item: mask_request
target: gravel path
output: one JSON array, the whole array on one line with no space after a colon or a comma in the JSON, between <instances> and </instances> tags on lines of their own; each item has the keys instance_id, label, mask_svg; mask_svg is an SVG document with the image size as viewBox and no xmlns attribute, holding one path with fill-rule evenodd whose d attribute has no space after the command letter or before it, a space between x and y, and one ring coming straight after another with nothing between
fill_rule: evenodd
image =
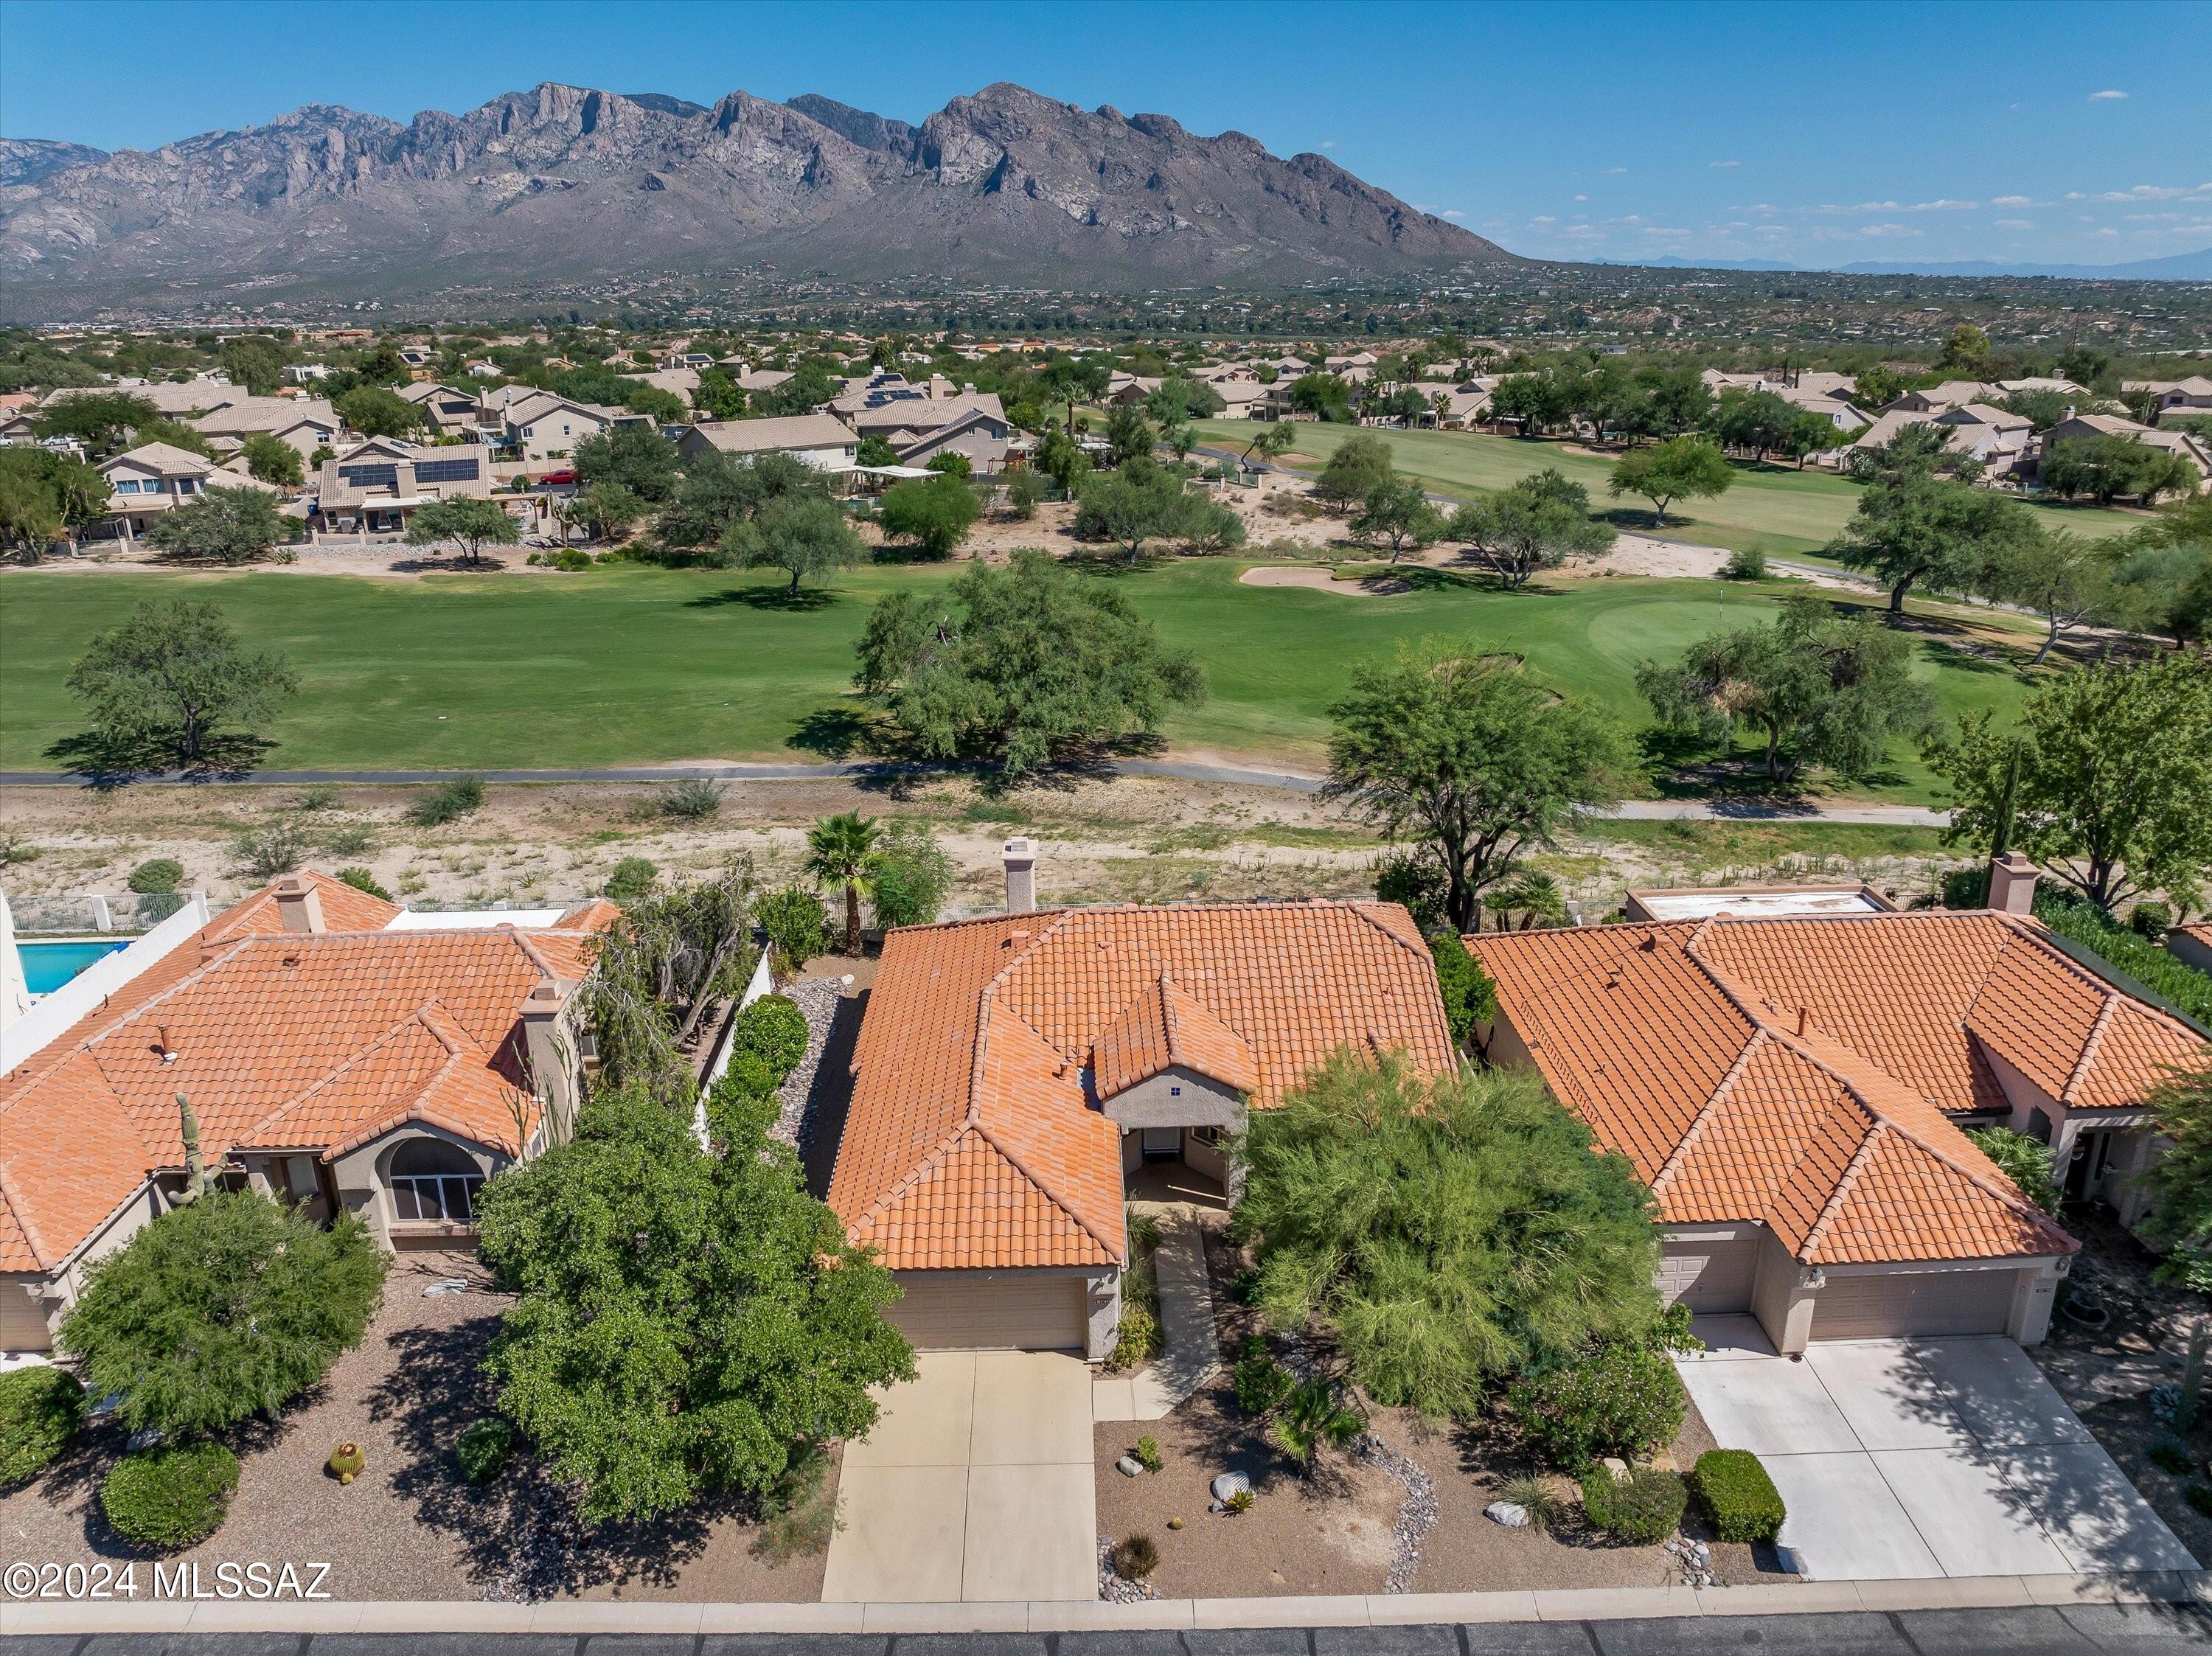
<instances>
[{"instance_id":1,"label":"gravel path","mask_svg":"<svg viewBox=\"0 0 2212 1656\"><path fill-rule=\"evenodd\" d=\"M799 980L779 991L798 1005L805 1018L808 1032L808 1046L805 1056L786 1080L780 1092L781 1111L771 1133L805 1155L808 1149L807 1106L843 987L837 979L818 978Z\"/></svg>"}]
</instances>

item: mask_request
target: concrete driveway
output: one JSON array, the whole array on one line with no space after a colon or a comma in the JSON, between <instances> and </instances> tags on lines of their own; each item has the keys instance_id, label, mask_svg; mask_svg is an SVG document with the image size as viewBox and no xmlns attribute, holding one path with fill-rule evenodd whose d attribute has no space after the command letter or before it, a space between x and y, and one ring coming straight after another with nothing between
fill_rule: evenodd
<instances>
[{"instance_id":1,"label":"concrete driveway","mask_svg":"<svg viewBox=\"0 0 2212 1656\"><path fill-rule=\"evenodd\" d=\"M867 1439L846 1447L840 1477L839 1528L830 1544L822 1598L826 1602L923 1602L1096 1599L1097 1591L1091 1376L1081 1359L1054 1352L927 1352L917 1356L918 1379L878 1394L883 1413Z\"/></svg>"},{"instance_id":2,"label":"concrete driveway","mask_svg":"<svg viewBox=\"0 0 2212 1656\"><path fill-rule=\"evenodd\" d=\"M1790 1513L1781 1538L1812 1580L1836 1580L2194 1568L2197 1563L2017 1344L2002 1338L1816 1343L1798 1362L1779 1358L1751 1318L1698 1319L1708 1351L1676 1360L1685 1384L1719 1445L1759 1453Z\"/></svg>"}]
</instances>

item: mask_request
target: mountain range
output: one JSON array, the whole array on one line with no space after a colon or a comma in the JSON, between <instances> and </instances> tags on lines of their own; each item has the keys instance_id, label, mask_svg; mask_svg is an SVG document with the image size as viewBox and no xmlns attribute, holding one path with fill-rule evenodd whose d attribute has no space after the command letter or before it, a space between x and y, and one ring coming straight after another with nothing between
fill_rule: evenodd
<instances>
[{"instance_id":1,"label":"mountain range","mask_svg":"<svg viewBox=\"0 0 2212 1656\"><path fill-rule=\"evenodd\" d=\"M1279 158L1241 132L1200 136L1165 115L1084 110L1004 82L960 98L915 126L811 94L779 104L734 91L710 107L656 94L629 95L548 82L458 115L427 111L405 124L332 105L310 105L262 125L113 154L31 140L0 140L0 312L63 315L129 295L255 288L273 298L294 282L326 296L393 297L474 285L501 287L745 268L861 282L946 277L957 283L1114 289L1217 282L1254 285L1383 277L1522 263L1494 245L1364 183L1316 153Z\"/></svg>"}]
</instances>

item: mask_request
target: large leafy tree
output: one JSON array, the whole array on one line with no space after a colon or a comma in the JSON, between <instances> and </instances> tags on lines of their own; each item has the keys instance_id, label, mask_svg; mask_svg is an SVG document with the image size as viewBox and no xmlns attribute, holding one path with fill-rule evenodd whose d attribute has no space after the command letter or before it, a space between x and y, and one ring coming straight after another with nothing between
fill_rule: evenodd
<instances>
[{"instance_id":1,"label":"large leafy tree","mask_svg":"<svg viewBox=\"0 0 2212 1656\"><path fill-rule=\"evenodd\" d=\"M2212 638L2212 494L2206 494L2160 509L2151 523L2126 538L2127 553L2115 577L2126 596L2130 618L2168 634L2178 646Z\"/></svg>"},{"instance_id":2,"label":"large leafy tree","mask_svg":"<svg viewBox=\"0 0 2212 1656\"><path fill-rule=\"evenodd\" d=\"M582 1014L592 1029L606 1083L651 1094L672 1110L687 1110L696 1094L696 1082L682 1047L712 1005L739 992L757 963L752 943L755 887L750 864L739 861L706 878L673 881L624 904L622 918L599 940L595 961L580 992ZM566 1132L556 1123L556 1137Z\"/></svg>"},{"instance_id":3,"label":"large leafy tree","mask_svg":"<svg viewBox=\"0 0 2212 1656\"><path fill-rule=\"evenodd\" d=\"M2071 670L2044 682L2027 695L2016 729L2001 730L1987 709L1961 716L1955 735L1929 743L1927 757L1954 796L1949 841L1992 845L2008 819L2011 842L2109 912L2134 894L2161 888L2193 903L2203 891L2212 861L2212 660L2193 652L2146 664L2111 662Z\"/></svg>"},{"instance_id":4,"label":"large leafy tree","mask_svg":"<svg viewBox=\"0 0 2212 1656\"><path fill-rule=\"evenodd\" d=\"M1638 668L1637 684L1664 723L1717 746L1737 728L1752 730L1765 741L1765 771L1772 779L1789 782L1808 762L1826 766L1847 777L1862 777L1880 763L1893 737L1924 732L1933 714L1932 697L1911 676L1911 646L1908 639L1867 617L1844 618L1822 598L1799 594L1773 623L1715 634L1692 646L1671 666L1647 660Z\"/></svg>"},{"instance_id":5,"label":"large leafy tree","mask_svg":"<svg viewBox=\"0 0 2212 1656\"><path fill-rule=\"evenodd\" d=\"M836 504L820 494L787 495L764 505L756 521L737 525L725 537L724 549L735 551L747 566L780 568L790 576L789 593L796 596L804 578L822 576L860 562L866 550L852 525Z\"/></svg>"},{"instance_id":6,"label":"large leafy tree","mask_svg":"<svg viewBox=\"0 0 2212 1656\"><path fill-rule=\"evenodd\" d=\"M518 1295L487 1359L502 1411L532 1441L555 1477L580 1489L580 1513L588 1522L653 1518L720 1493L767 1494L798 1456L832 1438L863 1436L878 1416L869 1389L914 1375L911 1348L881 1313L899 1295L890 1274L848 1243L837 1217L805 1191L794 1151L767 1134L774 1104L732 1096L712 1103L720 1154L710 1153L691 1133L689 1116L636 1089L598 1094L580 1112L574 1138L488 1183L477 1205L482 1253L503 1286Z\"/></svg>"},{"instance_id":7,"label":"large leafy tree","mask_svg":"<svg viewBox=\"0 0 2212 1656\"><path fill-rule=\"evenodd\" d=\"M690 551L719 547L736 524L756 518L770 501L792 495L827 494L827 481L823 473L789 454L771 452L742 460L720 451L709 451L685 461L681 480L655 516L655 532L663 548L674 551Z\"/></svg>"},{"instance_id":8,"label":"large leafy tree","mask_svg":"<svg viewBox=\"0 0 2212 1656\"><path fill-rule=\"evenodd\" d=\"M216 729L225 723L264 719L299 688L296 676L281 652L246 651L217 606L210 602L174 598L143 601L124 623L95 636L71 669L67 686L88 704L96 734L104 746L121 752L151 746L189 765L202 761Z\"/></svg>"},{"instance_id":9,"label":"large leafy tree","mask_svg":"<svg viewBox=\"0 0 2212 1656\"><path fill-rule=\"evenodd\" d=\"M884 533L892 539L908 542L931 557L945 557L965 540L982 509L974 488L957 476L944 473L929 479L908 479L885 490L878 512Z\"/></svg>"},{"instance_id":10,"label":"large leafy tree","mask_svg":"<svg viewBox=\"0 0 2212 1656\"><path fill-rule=\"evenodd\" d=\"M289 355L277 341L264 336L246 336L225 341L219 352L219 361L232 379L254 396L266 396L275 391L282 381Z\"/></svg>"},{"instance_id":11,"label":"large leafy tree","mask_svg":"<svg viewBox=\"0 0 2212 1656\"><path fill-rule=\"evenodd\" d=\"M2122 550L2108 542L2095 542L2064 529L2049 530L2039 525L1998 551L1985 572L1981 586L1990 597L2020 606L2041 618L2047 630L2030 664L2039 665L2064 633L2086 626L2104 624L2124 616L2130 608L2130 596L2117 579Z\"/></svg>"},{"instance_id":12,"label":"large leafy tree","mask_svg":"<svg viewBox=\"0 0 2212 1656\"><path fill-rule=\"evenodd\" d=\"M2122 435L2106 434L2088 438L2066 438L2050 444L2039 468L2039 480L2047 488L2069 499L2085 493L2106 506L2124 496L2138 498L2148 505L2167 493L2194 493L2200 477L2193 464L2181 455Z\"/></svg>"},{"instance_id":13,"label":"large leafy tree","mask_svg":"<svg viewBox=\"0 0 2212 1656\"><path fill-rule=\"evenodd\" d=\"M1519 588L1538 573L1558 567L1571 555L1595 558L1607 554L1619 538L1613 527L1590 519L1586 489L1549 466L1493 494L1466 503L1454 515L1448 527L1450 535L1469 545L1497 573L1503 587Z\"/></svg>"},{"instance_id":14,"label":"large leafy tree","mask_svg":"<svg viewBox=\"0 0 2212 1656\"><path fill-rule=\"evenodd\" d=\"M2031 513L2017 501L1917 468L1874 480L1862 497L1844 534L1827 549L1848 567L1867 571L1888 587L1890 612L1901 615L1907 593L1917 584L1960 592L1980 586L1990 567L2029 538L2036 527Z\"/></svg>"},{"instance_id":15,"label":"large leafy tree","mask_svg":"<svg viewBox=\"0 0 2212 1656\"><path fill-rule=\"evenodd\" d=\"M1176 539L1195 543L1235 544L1243 542L1243 525L1235 513L1200 494L1189 492L1182 476L1140 457L1110 472L1093 475L1084 482L1072 528L1079 537L1108 540L1122 548L1133 565L1148 539Z\"/></svg>"},{"instance_id":16,"label":"large leafy tree","mask_svg":"<svg viewBox=\"0 0 2212 1656\"><path fill-rule=\"evenodd\" d=\"M1667 507L1680 499L1712 498L1728 490L1734 480L1734 472L1719 448L1708 439L1686 434L1630 452L1616 463L1607 487L1613 497L1630 493L1652 500L1656 525L1664 526Z\"/></svg>"},{"instance_id":17,"label":"large leafy tree","mask_svg":"<svg viewBox=\"0 0 2212 1656\"><path fill-rule=\"evenodd\" d=\"M252 476L261 482L296 489L305 482L303 463L299 450L280 438L267 433L255 433L246 437L240 448Z\"/></svg>"},{"instance_id":18,"label":"large leafy tree","mask_svg":"<svg viewBox=\"0 0 2212 1656\"><path fill-rule=\"evenodd\" d=\"M1393 839L1413 838L1444 873L1444 915L1455 931L1479 931L1484 891L1510 873L1524 852L1549 846L1573 812L1614 802L1627 761L1625 740L1614 723L1580 698L1561 696L1529 677L1516 658L1481 652L1471 646L1431 640L1401 652L1395 662L1356 667L1349 695L1332 707L1329 794L1350 800Z\"/></svg>"},{"instance_id":19,"label":"large leafy tree","mask_svg":"<svg viewBox=\"0 0 2212 1656\"><path fill-rule=\"evenodd\" d=\"M1346 525L1354 537L1364 543L1388 541L1393 563L1405 549L1418 549L1431 544L1445 532L1447 520L1428 500L1419 482L1399 476L1372 488Z\"/></svg>"},{"instance_id":20,"label":"large leafy tree","mask_svg":"<svg viewBox=\"0 0 2212 1656\"><path fill-rule=\"evenodd\" d=\"M270 1415L321 1377L342 1352L357 1344L379 1301L387 1259L357 1215L342 1214L327 1228L256 1193L213 1191L150 1222L122 1248L91 1266L82 1293L58 1330L62 1348L81 1363L94 1394L118 1393L126 1423L180 1435L222 1430L257 1414Z\"/></svg>"},{"instance_id":21,"label":"large leafy tree","mask_svg":"<svg viewBox=\"0 0 2212 1656\"><path fill-rule=\"evenodd\" d=\"M489 544L514 544L520 539L520 525L501 504L488 498L457 496L433 500L416 509L408 524L404 538L409 545L435 546L449 542L459 548L465 561L472 566L481 562L483 549Z\"/></svg>"},{"instance_id":22,"label":"large leafy tree","mask_svg":"<svg viewBox=\"0 0 2212 1656\"><path fill-rule=\"evenodd\" d=\"M1594 1340L1644 1337L1662 1310L1653 1283L1660 1252L1648 1193L1620 1156L1595 1154L1588 1127L1553 1101L1530 1072L1462 1071L1424 1083L1399 1058L1340 1052L1271 1111L1255 1112L1243 1151L1248 1176L1236 1217L1256 1244L1260 1308L1280 1327L1321 1329L1338 1344L1358 1384L1378 1401L1438 1416L1473 1419L1503 1382L1531 1364L1583 1353Z\"/></svg>"},{"instance_id":23,"label":"large leafy tree","mask_svg":"<svg viewBox=\"0 0 2212 1656\"><path fill-rule=\"evenodd\" d=\"M334 408L349 427L368 436L400 437L413 432L425 422L422 409L381 385L369 384L346 391L334 400Z\"/></svg>"},{"instance_id":24,"label":"large leafy tree","mask_svg":"<svg viewBox=\"0 0 2212 1656\"><path fill-rule=\"evenodd\" d=\"M1383 439L1370 432L1360 432L1346 437L1328 458L1315 483L1314 497L1334 507L1347 507L1364 502L1373 489L1396 479L1389 447Z\"/></svg>"},{"instance_id":25,"label":"large leafy tree","mask_svg":"<svg viewBox=\"0 0 2212 1656\"><path fill-rule=\"evenodd\" d=\"M2153 1204L2141 1227L2144 1239L2167 1250L2156 1274L2201 1293L2212 1293L2212 1056L2193 1067L2169 1075L2148 1100L2168 1146L2142 1174Z\"/></svg>"},{"instance_id":26,"label":"large leafy tree","mask_svg":"<svg viewBox=\"0 0 2212 1656\"><path fill-rule=\"evenodd\" d=\"M617 484L644 501L658 505L674 495L683 468L677 449L650 426L625 423L585 439L577 445L574 459L579 479L584 485Z\"/></svg>"},{"instance_id":27,"label":"large leafy tree","mask_svg":"<svg viewBox=\"0 0 2212 1656\"><path fill-rule=\"evenodd\" d=\"M106 480L97 469L71 456L43 447L0 446L0 543L19 548L35 561L50 541L64 531L94 521L105 515L111 493Z\"/></svg>"},{"instance_id":28,"label":"large leafy tree","mask_svg":"<svg viewBox=\"0 0 2212 1656\"><path fill-rule=\"evenodd\" d=\"M115 444L126 434L145 428L160 419L159 412L149 400L125 392L82 392L43 405L34 419L34 429L42 437L75 438L94 450Z\"/></svg>"},{"instance_id":29,"label":"large leafy tree","mask_svg":"<svg viewBox=\"0 0 2212 1656\"><path fill-rule=\"evenodd\" d=\"M1142 405L1138 403L1118 403L1109 413L1106 436L1109 449L1109 462L1118 467L1135 459L1151 458L1155 434Z\"/></svg>"},{"instance_id":30,"label":"large leafy tree","mask_svg":"<svg viewBox=\"0 0 2212 1656\"><path fill-rule=\"evenodd\" d=\"M256 488L216 486L155 520L145 537L149 543L165 553L227 565L243 564L267 557L280 542L289 537L295 525L283 514L274 496Z\"/></svg>"},{"instance_id":31,"label":"large leafy tree","mask_svg":"<svg viewBox=\"0 0 2212 1656\"><path fill-rule=\"evenodd\" d=\"M1206 695L1206 675L1191 652L1161 646L1152 627L1111 586L1061 567L1045 552L1024 549L1004 567L977 564L951 584L950 610L909 588L896 591L875 606L859 643L857 682L926 754L995 760L1007 776L1019 776L1073 749L1120 740L1133 731L1152 731L1171 707L1201 706Z\"/></svg>"}]
</instances>

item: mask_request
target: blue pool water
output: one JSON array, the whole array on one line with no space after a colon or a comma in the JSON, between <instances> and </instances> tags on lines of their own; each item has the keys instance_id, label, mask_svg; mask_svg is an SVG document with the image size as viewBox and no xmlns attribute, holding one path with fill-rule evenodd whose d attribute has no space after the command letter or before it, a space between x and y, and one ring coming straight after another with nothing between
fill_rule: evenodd
<instances>
[{"instance_id":1,"label":"blue pool water","mask_svg":"<svg viewBox=\"0 0 2212 1656\"><path fill-rule=\"evenodd\" d=\"M18 947L29 992L37 996L58 990L102 957L128 946L128 939L91 942L19 942Z\"/></svg>"}]
</instances>

